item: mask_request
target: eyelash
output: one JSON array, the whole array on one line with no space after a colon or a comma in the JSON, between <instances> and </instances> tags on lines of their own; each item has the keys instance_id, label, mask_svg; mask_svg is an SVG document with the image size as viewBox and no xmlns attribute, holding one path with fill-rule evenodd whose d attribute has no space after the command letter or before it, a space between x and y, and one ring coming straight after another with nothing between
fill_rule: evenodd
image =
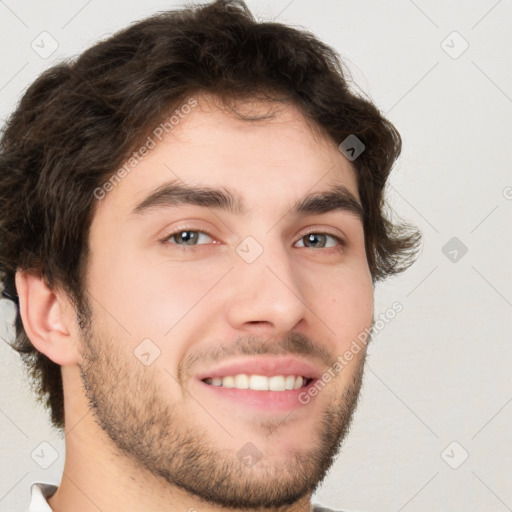
<instances>
[{"instance_id":1,"label":"eyelash","mask_svg":"<svg viewBox=\"0 0 512 512\"><path fill-rule=\"evenodd\" d=\"M208 233L208 232L191 228L183 227L178 230L171 233L167 235L159 241L163 244L168 244L173 245L183 250L188 251L192 251L198 248L199 246L205 244L194 245L190 246L186 245L182 245L175 243L169 242L169 239L176 235L177 235L186 231L191 232L197 233L204 234L208 236L213 239L214 237ZM320 248L326 251L338 251L346 247L346 244L344 240L338 236L333 234L333 233L321 231L311 231L302 235L299 239L300 241L305 237L312 234L321 235L326 235L334 239L338 242L339 246L338 247L334 247ZM303 248L309 248L308 246Z\"/></svg>"}]
</instances>

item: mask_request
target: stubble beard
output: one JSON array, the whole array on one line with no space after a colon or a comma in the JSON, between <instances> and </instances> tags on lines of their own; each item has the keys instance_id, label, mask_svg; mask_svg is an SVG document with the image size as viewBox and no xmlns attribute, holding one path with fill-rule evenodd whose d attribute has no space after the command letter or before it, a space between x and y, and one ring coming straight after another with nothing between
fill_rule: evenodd
<instances>
[{"instance_id":1,"label":"stubble beard","mask_svg":"<svg viewBox=\"0 0 512 512\"><path fill-rule=\"evenodd\" d=\"M233 509L278 509L295 503L314 492L332 465L349 430L360 392L366 355L365 350L352 362L357 365L349 383L337 396L324 402L328 405L318 418L315 434L309 446L297 446L283 462L272 461L264 457L254 465L246 466L238 459L236 450L228 451L222 446L216 446L204 425L192 424L186 415L163 397L155 380L158 369L145 366L122 350L122 342L113 343L109 336L97 334L92 327L90 310L84 309L80 321L83 356L80 372L85 393L95 421L112 442L112 447L120 459L127 458L134 464L162 482L185 491L193 497L218 506Z\"/></svg>"}]
</instances>

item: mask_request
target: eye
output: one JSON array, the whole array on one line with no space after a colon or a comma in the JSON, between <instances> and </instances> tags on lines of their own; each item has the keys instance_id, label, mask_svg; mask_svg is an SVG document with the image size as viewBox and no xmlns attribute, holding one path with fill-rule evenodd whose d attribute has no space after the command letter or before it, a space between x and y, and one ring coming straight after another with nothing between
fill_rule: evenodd
<instances>
[{"instance_id":1,"label":"eye","mask_svg":"<svg viewBox=\"0 0 512 512\"><path fill-rule=\"evenodd\" d=\"M341 247L345 245L344 240L337 236L332 234L320 232L311 232L301 237L297 243L301 242L303 243L302 247L309 248L318 248L322 249L335 247L337 245ZM162 243L171 243L172 245L193 247L202 244L198 243L202 237L206 237L212 239L211 235L203 231L183 228L178 231L172 233L161 240ZM335 242L327 245L329 238Z\"/></svg>"},{"instance_id":2,"label":"eye","mask_svg":"<svg viewBox=\"0 0 512 512\"><path fill-rule=\"evenodd\" d=\"M178 245L195 246L202 235L212 238L207 233L202 231L189 229L183 229L167 236L161 241L165 243L174 240L171 244Z\"/></svg>"},{"instance_id":3,"label":"eye","mask_svg":"<svg viewBox=\"0 0 512 512\"><path fill-rule=\"evenodd\" d=\"M344 241L340 237L327 233L315 232L311 232L301 237L299 241L300 243L305 241L307 245L303 245L303 247L312 248L329 248L333 247L337 244L340 246L344 246ZM329 238L335 241L335 243L326 247L326 242ZM319 244L320 246L316 245L314 244Z\"/></svg>"}]
</instances>

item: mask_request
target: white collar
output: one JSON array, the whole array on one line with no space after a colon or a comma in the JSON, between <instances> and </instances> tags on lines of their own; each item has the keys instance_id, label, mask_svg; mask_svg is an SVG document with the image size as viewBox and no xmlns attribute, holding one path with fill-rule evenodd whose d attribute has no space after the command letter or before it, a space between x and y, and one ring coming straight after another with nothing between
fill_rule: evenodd
<instances>
[{"instance_id":1,"label":"white collar","mask_svg":"<svg viewBox=\"0 0 512 512\"><path fill-rule=\"evenodd\" d=\"M48 503L47 498L54 494L58 487L54 484L42 483L33 483L30 488L31 492L31 500L28 512L53 512ZM320 505L311 503L310 510L312 512L336 512L331 509L324 507Z\"/></svg>"},{"instance_id":2,"label":"white collar","mask_svg":"<svg viewBox=\"0 0 512 512\"><path fill-rule=\"evenodd\" d=\"M53 512L47 501L47 498L51 496L57 489L57 485L46 483L33 483L30 488L31 494L31 499L29 507L28 512Z\"/></svg>"}]
</instances>

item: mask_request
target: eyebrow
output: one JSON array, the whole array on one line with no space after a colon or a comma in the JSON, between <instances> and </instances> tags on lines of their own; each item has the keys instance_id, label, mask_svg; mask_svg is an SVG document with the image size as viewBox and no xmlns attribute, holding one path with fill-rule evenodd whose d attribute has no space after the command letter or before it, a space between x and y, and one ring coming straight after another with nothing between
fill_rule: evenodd
<instances>
[{"instance_id":1,"label":"eyebrow","mask_svg":"<svg viewBox=\"0 0 512 512\"><path fill-rule=\"evenodd\" d=\"M180 205L192 205L223 210L235 215L245 215L249 212L241 196L234 191L226 187L216 188L205 186L198 186L175 182L171 182L160 186L135 206L130 215L137 216L145 214L152 210ZM336 211L343 211L354 215L363 221L364 217L364 210L357 198L343 185L336 185L325 191L311 193L302 198L292 206L290 213L295 217L317 214L321 214Z\"/></svg>"}]
</instances>

